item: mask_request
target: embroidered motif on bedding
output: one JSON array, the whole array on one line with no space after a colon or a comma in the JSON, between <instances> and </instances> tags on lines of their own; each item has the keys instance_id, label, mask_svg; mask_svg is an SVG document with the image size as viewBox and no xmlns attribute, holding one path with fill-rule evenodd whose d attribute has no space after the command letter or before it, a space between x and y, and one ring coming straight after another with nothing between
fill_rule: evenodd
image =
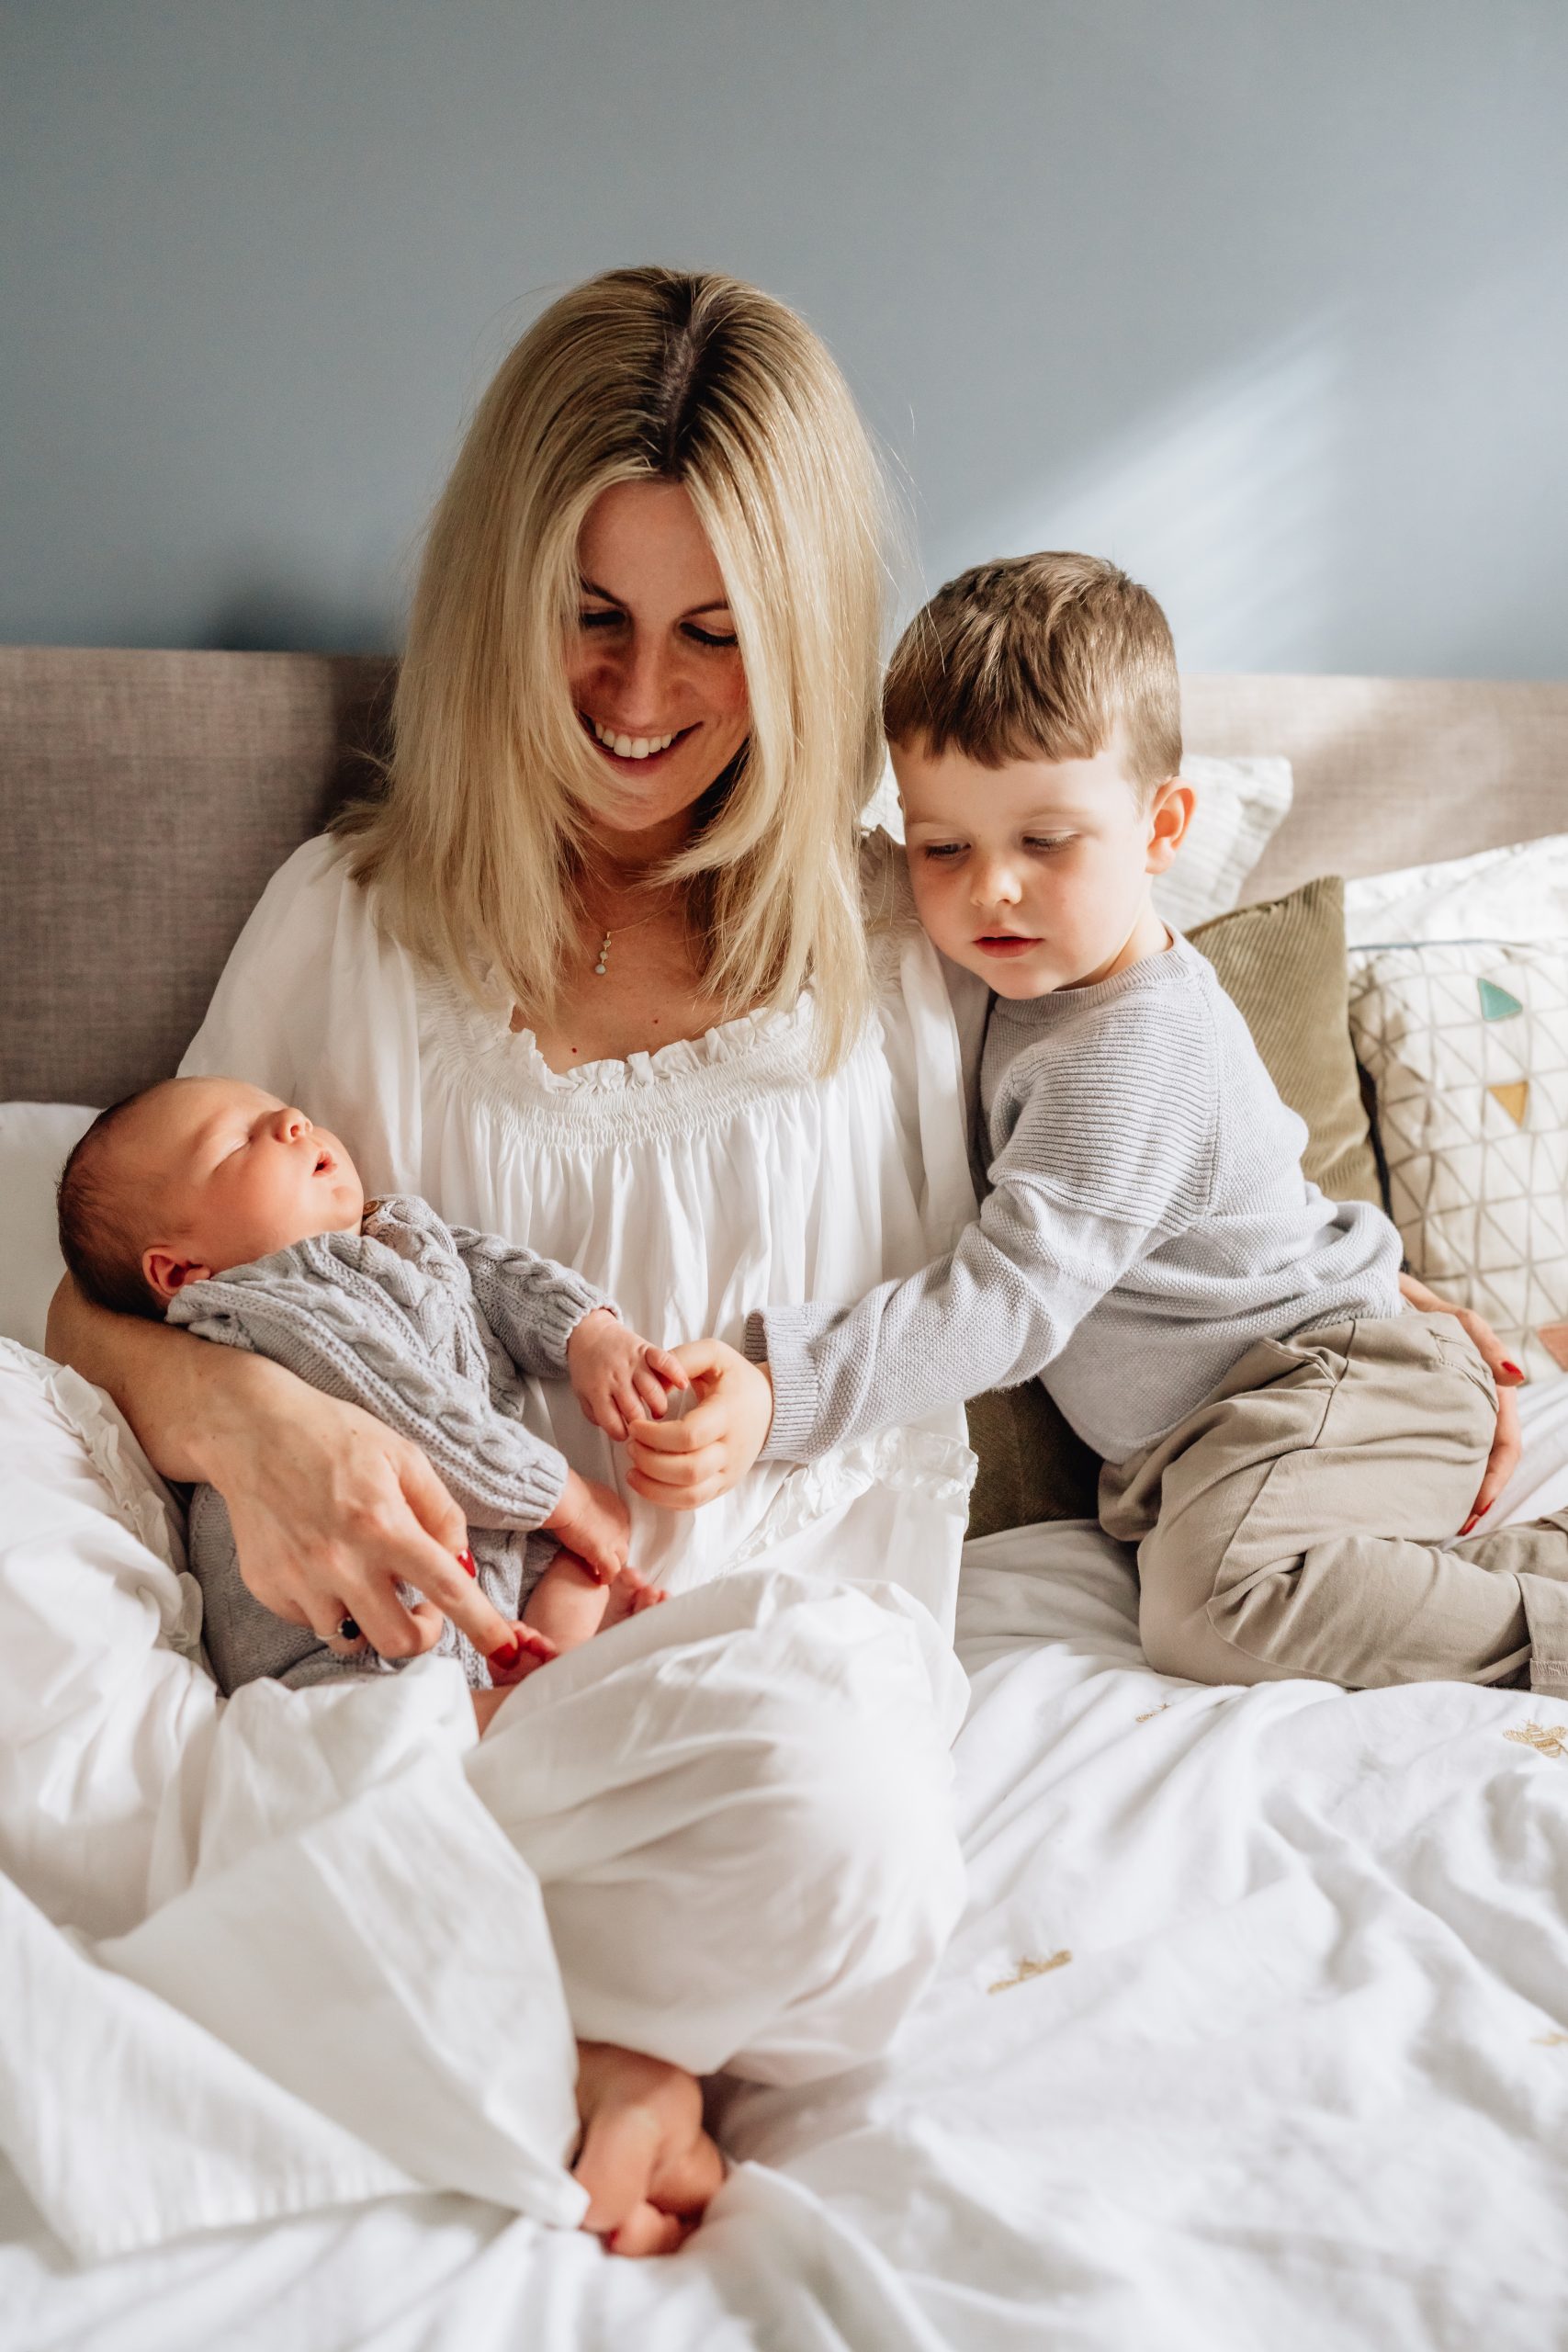
<instances>
[{"instance_id":1,"label":"embroidered motif on bedding","mask_svg":"<svg viewBox=\"0 0 1568 2352\"><path fill-rule=\"evenodd\" d=\"M1521 1726L1506 1728L1502 1736L1510 1740L1529 1747L1544 1756L1559 1758L1568 1754L1568 1726L1546 1726L1531 1722Z\"/></svg>"},{"instance_id":2,"label":"embroidered motif on bedding","mask_svg":"<svg viewBox=\"0 0 1568 2352\"><path fill-rule=\"evenodd\" d=\"M1068 1950L1060 1950L1043 1960L1025 1958L1020 1961L1015 1974L995 1981L987 1988L988 1993L994 1995L1018 1986L1070 1963L1074 1954Z\"/></svg>"}]
</instances>

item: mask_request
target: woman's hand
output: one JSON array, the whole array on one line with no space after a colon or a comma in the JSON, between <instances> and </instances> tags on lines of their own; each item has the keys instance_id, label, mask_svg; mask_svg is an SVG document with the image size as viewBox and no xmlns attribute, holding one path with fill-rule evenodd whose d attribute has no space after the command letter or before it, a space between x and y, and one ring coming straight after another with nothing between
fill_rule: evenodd
<instances>
[{"instance_id":1,"label":"woman's hand","mask_svg":"<svg viewBox=\"0 0 1568 2352\"><path fill-rule=\"evenodd\" d=\"M770 1374L722 1341L712 1339L682 1345L672 1351L695 1391L697 1402L678 1420L634 1422L630 1430L628 1483L637 1495L668 1510L694 1510L734 1487L750 1471L766 1442L773 1418L773 1391Z\"/></svg>"},{"instance_id":2,"label":"woman's hand","mask_svg":"<svg viewBox=\"0 0 1568 2352\"><path fill-rule=\"evenodd\" d=\"M702 2093L696 2079L678 2067L611 2044L580 2041L577 2099L583 2130L573 2174L591 2197L581 2228L601 2237L607 2250L626 2256L673 2253L696 2226L725 2175L719 2151L702 2128Z\"/></svg>"},{"instance_id":3,"label":"woman's hand","mask_svg":"<svg viewBox=\"0 0 1568 2352\"><path fill-rule=\"evenodd\" d=\"M458 1562L468 1542L463 1516L420 1450L359 1408L324 1396L272 1363L249 1356L239 1360L248 1377L236 1394L225 1381L222 1407L203 1441L200 1474L223 1495L231 1522L242 1576L256 1600L287 1622L309 1625L340 1655L368 1644L388 1659L415 1656L434 1645L445 1617L452 1620L484 1655L511 1642L512 1628ZM354 1620L364 1640L344 1642L337 1631L344 1617ZM396 1592L401 1581L425 1596L411 1607Z\"/></svg>"},{"instance_id":4,"label":"woman's hand","mask_svg":"<svg viewBox=\"0 0 1568 2352\"><path fill-rule=\"evenodd\" d=\"M632 1332L612 1311L600 1306L581 1318L570 1336L566 1353L570 1385L586 1419L616 1442L626 1439L629 1423L645 1418L662 1419L670 1392L686 1389L691 1384L675 1357Z\"/></svg>"},{"instance_id":5,"label":"woman's hand","mask_svg":"<svg viewBox=\"0 0 1568 2352\"><path fill-rule=\"evenodd\" d=\"M577 1555L604 1583L611 1582L626 1568L630 1521L626 1505L612 1489L569 1468L566 1484L555 1510L542 1524L568 1550Z\"/></svg>"},{"instance_id":6,"label":"woman's hand","mask_svg":"<svg viewBox=\"0 0 1568 2352\"><path fill-rule=\"evenodd\" d=\"M1471 1515L1459 1533L1467 1534L1495 1500L1517 1466L1521 1449L1518 1410L1511 1390L1525 1381L1523 1369L1508 1358L1491 1326L1476 1313L1437 1295L1413 1276L1402 1274L1399 1286L1407 1302L1419 1312L1454 1314L1492 1373L1497 1386L1497 1426L1484 1474Z\"/></svg>"}]
</instances>

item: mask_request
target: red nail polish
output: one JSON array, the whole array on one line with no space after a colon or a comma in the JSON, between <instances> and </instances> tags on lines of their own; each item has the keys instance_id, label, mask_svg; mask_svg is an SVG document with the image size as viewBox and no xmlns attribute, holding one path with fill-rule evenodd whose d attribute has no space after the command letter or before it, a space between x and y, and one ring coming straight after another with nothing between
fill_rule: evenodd
<instances>
[{"instance_id":1,"label":"red nail polish","mask_svg":"<svg viewBox=\"0 0 1568 2352\"><path fill-rule=\"evenodd\" d=\"M469 1577L477 1578L477 1566L471 1550L465 1549L457 1555L459 1565Z\"/></svg>"},{"instance_id":2,"label":"red nail polish","mask_svg":"<svg viewBox=\"0 0 1568 2352\"><path fill-rule=\"evenodd\" d=\"M487 1662L491 1668L503 1671L508 1671L516 1665L522 1654L521 1644L514 1636L487 1655Z\"/></svg>"},{"instance_id":3,"label":"red nail polish","mask_svg":"<svg viewBox=\"0 0 1568 2352\"><path fill-rule=\"evenodd\" d=\"M1461 1537L1468 1535L1478 1522L1480 1513L1472 1513L1464 1523L1459 1532Z\"/></svg>"},{"instance_id":4,"label":"red nail polish","mask_svg":"<svg viewBox=\"0 0 1568 2352\"><path fill-rule=\"evenodd\" d=\"M1503 1371L1518 1380L1523 1380L1524 1376L1522 1368L1509 1361L1505 1360L1502 1366Z\"/></svg>"},{"instance_id":5,"label":"red nail polish","mask_svg":"<svg viewBox=\"0 0 1568 2352\"><path fill-rule=\"evenodd\" d=\"M606 2252L614 2254L619 2234L619 2230L615 2229L605 2233L602 2241Z\"/></svg>"}]
</instances>

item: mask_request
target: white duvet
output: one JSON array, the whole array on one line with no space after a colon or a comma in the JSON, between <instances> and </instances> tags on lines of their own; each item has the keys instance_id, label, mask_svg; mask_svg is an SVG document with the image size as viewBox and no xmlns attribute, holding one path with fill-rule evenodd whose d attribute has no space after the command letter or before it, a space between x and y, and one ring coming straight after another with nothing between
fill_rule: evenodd
<instances>
[{"instance_id":1,"label":"white duvet","mask_svg":"<svg viewBox=\"0 0 1568 2352\"><path fill-rule=\"evenodd\" d=\"M1162 1680L1142 1666L1124 1560L1090 1527L1021 1530L968 1547L958 1634L973 1696L957 1749L970 1903L944 1965L888 2063L808 2090L732 2092L722 2124L739 2163L701 2233L674 2260L640 2266L477 2198L410 2189L394 2159L279 2086L271 2101L191 2062L189 2022L122 1974L68 2021L93 1963L12 1889L6 1928L10 2001L30 1993L58 2037L28 2053L14 2006L0 2117L63 2233L49 2228L17 2176L0 2173L0 2338L8 2352L352 2346L728 2352L1060 2347L1547 2347L1568 2330L1568 1709L1531 1695L1438 1684L1352 1696L1303 1682L1219 1691ZM342 2202L258 2225L206 2228L78 2266L63 2240L137 2211L137 2181L186 2163L197 2202L282 2177L310 2143ZM1529 1446L1509 1515L1562 1502L1568 1484L1568 1381L1526 1397ZM127 1532L116 1597L178 1634L178 1575ZM48 2103L94 2098L103 2123L87 2177L61 2174ZM130 1805L121 1833L136 1875L164 1868ZM18 1871L48 1848L18 1827L9 1786L0 1814ZM184 2085L199 2078L214 2104L186 2112Z\"/></svg>"}]
</instances>

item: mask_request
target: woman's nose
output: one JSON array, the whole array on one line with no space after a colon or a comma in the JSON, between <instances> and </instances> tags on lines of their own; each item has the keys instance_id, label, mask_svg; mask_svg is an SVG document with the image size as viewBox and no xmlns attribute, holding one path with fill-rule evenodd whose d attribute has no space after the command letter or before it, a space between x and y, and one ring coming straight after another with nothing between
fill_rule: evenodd
<instances>
[{"instance_id":1,"label":"woman's nose","mask_svg":"<svg viewBox=\"0 0 1568 2352\"><path fill-rule=\"evenodd\" d=\"M617 727L631 734L656 730L670 716L671 659L671 649L655 634L634 630L626 642L613 652L608 681L615 707L610 713L594 715L613 718Z\"/></svg>"}]
</instances>

